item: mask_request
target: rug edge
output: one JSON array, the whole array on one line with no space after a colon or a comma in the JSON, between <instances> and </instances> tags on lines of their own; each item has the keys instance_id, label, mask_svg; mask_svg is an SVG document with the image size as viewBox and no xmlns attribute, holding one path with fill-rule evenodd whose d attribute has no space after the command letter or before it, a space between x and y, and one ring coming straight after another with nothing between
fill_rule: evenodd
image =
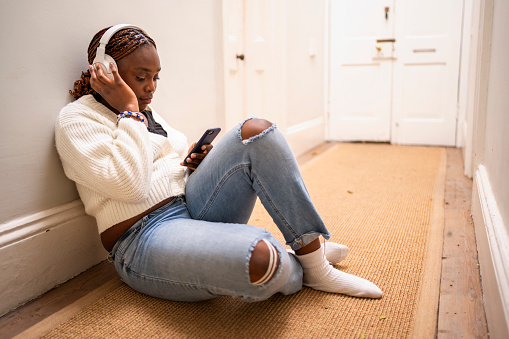
<instances>
[{"instance_id":1,"label":"rug edge","mask_svg":"<svg viewBox=\"0 0 509 339\"><path fill-rule=\"evenodd\" d=\"M314 163L333 151L340 147L341 144L342 143L338 142L333 145L319 154L315 156L299 166L299 170L302 172L311 167Z\"/></svg>"},{"instance_id":2,"label":"rug edge","mask_svg":"<svg viewBox=\"0 0 509 339\"><path fill-rule=\"evenodd\" d=\"M443 245L444 228L445 224L444 219L445 180L446 176L447 158L445 148L441 148L440 161L434 186L432 207L430 217L430 222L429 235L423 271L423 279L419 289L416 309L413 322L410 333L410 338L432 338L436 337L440 288Z\"/></svg>"}]
</instances>

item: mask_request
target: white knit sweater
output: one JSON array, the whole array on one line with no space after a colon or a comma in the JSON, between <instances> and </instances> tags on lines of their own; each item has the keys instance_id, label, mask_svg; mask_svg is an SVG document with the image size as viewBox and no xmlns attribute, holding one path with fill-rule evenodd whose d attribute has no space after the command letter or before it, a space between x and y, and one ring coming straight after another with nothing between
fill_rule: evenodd
<instances>
[{"instance_id":1,"label":"white knit sweater","mask_svg":"<svg viewBox=\"0 0 509 339\"><path fill-rule=\"evenodd\" d=\"M55 134L57 148L66 175L76 183L79 194L87 213L96 219L99 233L120 222L142 213L168 197L176 196L184 194L185 185L184 176L187 169L179 164L188 151L186 136L168 126L153 110L154 117L166 130L168 137L149 132L144 124L129 118L120 119L117 127L117 115L94 99L93 95L86 95L64 107L57 118Z\"/></svg>"}]
</instances>

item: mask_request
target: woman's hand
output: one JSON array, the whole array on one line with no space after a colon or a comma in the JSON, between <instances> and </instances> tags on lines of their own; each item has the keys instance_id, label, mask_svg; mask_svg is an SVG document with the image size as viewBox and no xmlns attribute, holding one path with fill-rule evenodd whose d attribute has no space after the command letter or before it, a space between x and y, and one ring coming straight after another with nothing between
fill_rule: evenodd
<instances>
[{"instance_id":1,"label":"woman's hand","mask_svg":"<svg viewBox=\"0 0 509 339\"><path fill-rule=\"evenodd\" d=\"M110 63L110 68L114 79L109 79L104 73L103 69L99 64L89 65L89 70L91 75L90 84L93 89L115 109L119 112L130 111L135 112L139 112L138 100L134 92L124 81L119 74L116 66L114 63Z\"/></svg>"},{"instance_id":2,"label":"woman's hand","mask_svg":"<svg viewBox=\"0 0 509 339\"><path fill-rule=\"evenodd\" d=\"M187 162L183 162L179 165L188 167L191 171L192 171L196 170L199 165L207 155L212 150L213 146L209 144L210 145L203 145L202 148L203 152L201 153L192 153L190 157L190 158L187 159ZM188 152L190 152L196 144L195 142L189 149Z\"/></svg>"}]
</instances>

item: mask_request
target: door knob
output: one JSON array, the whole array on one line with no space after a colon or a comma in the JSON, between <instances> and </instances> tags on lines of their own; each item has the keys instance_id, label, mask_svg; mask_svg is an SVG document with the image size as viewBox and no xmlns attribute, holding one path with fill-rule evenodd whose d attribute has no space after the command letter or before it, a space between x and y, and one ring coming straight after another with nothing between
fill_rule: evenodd
<instances>
[{"instance_id":1,"label":"door knob","mask_svg":"<svg viewBox=\"0 0 509 339\"><path fill-rule=\"evenodd\" d=\"M376 47L377 51L381 51L382 48L380 47L382 46L376 45Z\"/></svg>"},{"instance_id":2,"label":"door knob","mask_svg":"<svg viewBox=\"0 0 509 339\"><path fill-rule=\"evenodd\" d=\"M244 60L244 58L245 58L243 54L239 54L241 55L237 54L236 57L237 59Z\"/></svg>"}]
</instances>

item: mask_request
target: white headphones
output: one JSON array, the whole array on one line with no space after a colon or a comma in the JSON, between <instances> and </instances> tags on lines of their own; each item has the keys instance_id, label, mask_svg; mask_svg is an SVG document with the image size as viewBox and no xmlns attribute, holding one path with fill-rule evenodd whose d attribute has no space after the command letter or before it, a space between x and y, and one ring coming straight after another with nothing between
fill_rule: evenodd
<instances>
[{"instance_id":1,"label":"white headphones","mask_svg":"<svg viewBox=\"0 0 509 339\"><path fill-rule=\"evenodd\" d=\"M105 53L106 46L113 35L120 30L127 28L133 28L141 30L139 27L128 24L119 24L114 26L113 26L106 31L101 38L99 42L99 45L96 51L96 55L93 61L92 65L99 63L102 68L104 73L108 78L113 79L113 76L110 67L110 62L112 62L116 65L114 59L109 55Z\"/></svg>"}]
</instances>

